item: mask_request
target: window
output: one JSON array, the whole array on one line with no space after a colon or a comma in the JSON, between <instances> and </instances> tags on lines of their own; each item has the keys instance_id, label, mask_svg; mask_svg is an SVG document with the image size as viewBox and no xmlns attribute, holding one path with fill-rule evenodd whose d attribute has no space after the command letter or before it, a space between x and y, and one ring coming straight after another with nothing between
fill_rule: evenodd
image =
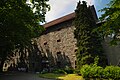
<instances>
[{"instance_id":1,"label":"window","mask_svg":"<svg viewBox=\"0 0 120 80\"><path fill-rule=\"evenodd\" d=\"M62 40L58 39L57 42L60 42Z\"/></svg>"},{"instance_id":2,"label":"window","mask_svg":"<svg viewBox=\"0 0 120 80\"><path fill-rule=\"evenodd\" d=\"M77 49L75 49L74 52L77 52Z\"/></svg>"},{"instance_id":3,"label":"window","mask_svg":"<svg viewBox=\"0 0 120 80\"><path fill-rule=\"evenodd\" d=\"M5 67L7 67L7 64L5 64Z\"/></svg>"},{"instance_id":4,"label":"window","mask_svg":"<svg viewBox=\"0 0 120 80\"><path fill-rule=\"evenodd\" d=\"M47 42L45 42L44 45L47 45Z\"/></svg>"},{"instance_id":5,"label":"window","mask_svg":"<svg viewBox=\"0 0 120 80\"><path fill-rule=\"evenodd\" d=\"M77 68L77 61L75 61L75 68Z\"/></svg>"},{"instance_id":6,"label":"window","mask_svg":"<svg viewBox=\"0 0 120 80\"><path fill-rule=\"evenodd\" d=\"M58 53L57 51L57 54L61 54L60 50Z\"/></svg>"}]
</instances>

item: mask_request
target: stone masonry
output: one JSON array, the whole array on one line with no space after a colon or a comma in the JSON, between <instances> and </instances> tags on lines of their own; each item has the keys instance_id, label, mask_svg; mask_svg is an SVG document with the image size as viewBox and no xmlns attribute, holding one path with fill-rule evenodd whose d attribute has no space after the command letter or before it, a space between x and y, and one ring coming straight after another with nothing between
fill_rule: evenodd
<instances>
[{"instance_id":1,"label":"stone masonry","mask_svg":"<svg viewBox=\"0 0 120 80\"><path fill-rule=\"evenodd\" d=\"M56 67L58 66L63 67L70 66L74 68L75 68L75 62L76 58L75 56L75 52L77 48L75 44L76 42L76 40L74 38L74 26L72 24L72 20L68 21L67 21L57 25L53 26L48 29L45 30L47 30L45 34L43 34L40 38L39 36L38 43L39 48L42 48L43 49L43 53L45 53L48 58L50 62L51 67L52 66L56 66ZM52 58L48 55L51 54L53 58Z\"/></svg>"}]
</instances>

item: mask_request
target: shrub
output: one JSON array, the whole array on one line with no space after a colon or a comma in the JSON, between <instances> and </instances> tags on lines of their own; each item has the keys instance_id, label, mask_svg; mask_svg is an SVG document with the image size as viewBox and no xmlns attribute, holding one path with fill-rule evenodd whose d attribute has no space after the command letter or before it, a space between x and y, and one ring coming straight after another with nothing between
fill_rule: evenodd
<instances>
[{"instance_id":1,"label":"shrub","mask_svg":"<svg viewBox=\"0 0 120 80\"><path fill-rule=\"evenodd\" d=\"M102 68L102 67L95 65L83 65L80 71L80 74L85 78L101 78L102 77L103 78L112 79L116 80L117 78L117 80L120 79L120 67L116 66L109 66L105 67L105 69Z\"/></svg>"},{"instance_id":2,"label":"shrub","mask_svg":"<svg viewBox=\"0 0 120 80\"><path fill-rule=\"evenodd\" d=\"M75 70L72 68L67 67L63 69L56 69L52 71L53 73L60 74L73 74Z\"/></svg>"},{"instance_id":3,"label":"shrub","mask_svg":"<svg viewBox=\"0 0 120 80\"><path fill-rule=\"evenodd\" d=\"M81 69L80 71L81 75L85 78L90 77L95 77L93 78L100 77L101 77L103 70L103 68L99 66L89 65L84 65Z\"/></svg>"},{"instance_id":4,"label":"shrub","mask_svg":"<svg viewBox=\"0 0 120 80\"><path fill-rule=\"evenodd\" d=\"M67 67L63 70L68 74L70 74L74 73L74 69L72 68Z\"/></svg>"},{"instance_id":5,"label":"shrub","mask_svg":"<svg viewBox=\"0 0 120 80\"><path fill-rule=\"evenodd\" d=\"M75 69L74 72L76 74L81 75L80 70L79 69Z\"/></svg>"},{"instance_id":6,"label":"shrub","mask_svg":"<svg viewBox=\"0 0 120 80\"><path fill-rule=\"evenodd\" d=\"M116 66L107 66L104 70L103 72L103 76L106 78L119 79L120 79L120 67Z\"/></svg>"},{"instance_id":7,"label":"shrub","mask_svg":"<svg viewBox=\"0 0 120 80\"><path fill-rule=\"evenodd\" d=\"M53 73L60 74L67 74L64 70L60 69L56 69L58 70L53 71Z\"/></svg>"},{"instance_id":8,"label":"shrub","mask_svg":"<svg viewBox=\"0 0 120 80\"><path fill-rule=\"evenodd\" d=\"M90 72L89 76L92 77L96 77L94 78L98 77L101 78L103 70L103 68L99 66L91 66Z\"/></svg>"},{"instance_id":9,"label":"shrub","mask_svg":"<svg viewBox=\"0 0 120 80\"><path fill-rule=\"evenodd\" d=\"M80 71L80 74L85 78L89 77L91 66L87 65L83 65Z\"/></svg>"}]
</instances>

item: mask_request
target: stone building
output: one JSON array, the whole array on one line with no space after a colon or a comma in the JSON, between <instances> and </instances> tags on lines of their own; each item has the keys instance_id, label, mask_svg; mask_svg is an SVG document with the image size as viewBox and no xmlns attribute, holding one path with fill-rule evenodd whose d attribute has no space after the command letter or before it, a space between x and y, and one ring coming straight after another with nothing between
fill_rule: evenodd
<instances>
[{"instance_id":1,"label":"stone building","mask_svg":"<svg viewBox=\"0 0 120 80\"><path fill-rule=\"evenodd\" d=\"M37 43L38 44L33 44L32 52L31 50L29 53L29 51L25 49L23 53L18 53L19 51L15 54L11 60L7 61L6 62L4 65L4 69L7 70L10 66L18 68L21 67L27 67L28 69L28 71L41 71L45 68L61 68L70 67L75 68L76 66L76 57L75 53L77 50L76 44L76 40L74 37L74 30L75 28L73 24L72 23L75 17L75 13L72 13L67 15L52 21L45 24L44 25L45 29L46 29L40 37L36 39ZM119 45L115 46L111 46L110 47L109 42L112 38L112 36L108 36L103 42L103 46L105 53L103 54L106 54L108 59L109 64L116 65L120 65L120 47ZM98 23L98 20L94 6L90 6L89 8L91 9L92 13L97 25L101 25L101 23ZM20 55L23 54L24 52L24 55Z\"/></svg>"},{"instance_id":2,"label":"stone building","mask_svg":"<svg viewBox=\"0 0 120 80\"><path fill-rule=\"evenodd\" d=\"M77 50L76 43L76 39L74 37L74 30L75 28L73 24L73 21L75 17L75 13L72 13L57 19L45 24L44 26L46 29L42 36L39 37L38 42L39 49L43 48L42 49L42 51L48 58L49 63L50 67L54 66L55 67L59 67L63 68L67 66L74 68L76 67L76 57L75 53ZM91 9L93 15L96 22L97 22L98 19L96 14L94 6L90 6L89 8Z\"/></svg>"}]
</instances>

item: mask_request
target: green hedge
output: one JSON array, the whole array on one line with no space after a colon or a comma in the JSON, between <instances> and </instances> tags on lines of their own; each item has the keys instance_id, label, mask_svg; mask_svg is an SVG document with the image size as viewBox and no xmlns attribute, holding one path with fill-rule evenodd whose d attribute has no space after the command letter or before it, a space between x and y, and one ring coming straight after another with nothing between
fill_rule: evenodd
<instances>
[{"instance_id":1,"label":"green hedge","mask_svg":"<svg viewBox=\"0 0 120 80\"><path fill-rule=\"evenodd\" d=\"M85 78L99 78L112 79L118 79L116 80L120 79L120 67L116 66L108 66L103 69L102 67L94 65L83 65L80 71L80 74Z\"/></svg>"},{"instance_id":2,"label":"green hedge","mask_svg":"<svg viewBox=\"0 0 120 80\"><path fill-rule=\"evenodd\" d=\"M58 74L68 74L62 69L56 69L58 70L54 70L53 73Z\"/></svg>"},{"instance_id":3,"label":"green hedge","mask_svg":"<svg viewBox=\"0 0 120 80\"><path fill-rule=\"evenodd\" d=\"M70 68L66 68L64 69L57 69L53 71L53 73L60 74L73 74L74 73L74 69Z\"/></svg>"},{"instance_id":4,"label":"green hedge","mask_svg":"<svg viewBox=\"0 0 120 80\"><path fill-rule=\"evenodd\" d=\"M104 70L103 72L103 76L106 78L119 79L120 79L120 67L116 66L107 66Z\"/></svg>"}]
</instances>

